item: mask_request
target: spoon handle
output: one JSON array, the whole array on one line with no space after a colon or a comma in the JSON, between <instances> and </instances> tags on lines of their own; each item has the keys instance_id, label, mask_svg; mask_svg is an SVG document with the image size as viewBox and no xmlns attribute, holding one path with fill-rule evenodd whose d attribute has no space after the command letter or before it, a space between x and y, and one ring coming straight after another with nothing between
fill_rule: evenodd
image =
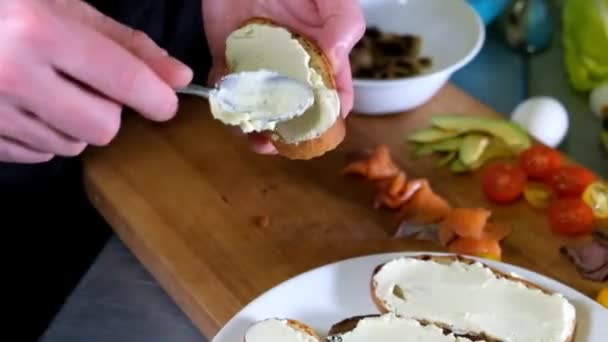
<instances>
[{"instance_id":1,"label":"spoon handle","mask_svg":"<svg viewBox=\"0 0 608 342\"><path fill-rule=\"evenodd\" d=\"M212 91L212 88L209 88L194 84L191 84L187 86L186 87L177 89L176 92L180 94L193 95L201 97L208 99L211 91Z\"/></svg>"}]
</instances>

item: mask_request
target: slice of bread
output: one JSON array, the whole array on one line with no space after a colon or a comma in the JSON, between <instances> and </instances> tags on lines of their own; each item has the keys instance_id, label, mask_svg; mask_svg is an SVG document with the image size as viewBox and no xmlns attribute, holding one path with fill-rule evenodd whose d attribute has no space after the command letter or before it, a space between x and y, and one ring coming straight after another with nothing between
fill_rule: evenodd
<instances>
[{"instance_id":1,"label":"slice of bread","mask_svg":"<svg viewBox=\"0 0 608 342\"><path fill-rule=\"evenodd\" d=\"M486 335L486 339L498 341L527 342L537 341L558 342L572 341L577 323L575 307L560 294L554 293L531 282L506 274L473 259L460 256L443 256L424 255L416 257L402 257L377 266L374 270L371 279L371 297L381 313L392 313L417 320L429 322L448 328L456 334Z\"/></svg>"},{"instance_id":2,"label":"slice of bread","mask_svg":"<svg viewBox=\"0 0 608 342\"><path fill-rule=\"evenodd\" d=\"M465 334L456 335L447 327L430 322L397 316L391 313L386 313L388 314L357 316L345 319L333 325L328 333L327 342L352 342L371 341L394 342L412 341L421 342L466 342L475 341L498 342L483 335Z\"/></svg>"},{"instance_id":3,"label":"slice of bread","mask_svg":"<svg viewBox=\"0 0 608 342\"><path fill-rule=\"evenodd\" d=\"M301 115L284 123L280 123L274 131L263 133L273 138L273 143L280 154L291 159L311 159L322 155L336 148L344 139L346 131L344 119L340 115L339 101L337 108L331 108L329 115L322 120L309 120L310 115L315 115L313 108ZM293 32L271 20L264 18L253 18L243 23L236 31L245 29L259 25L266 27L279 28L284 29L291 34L292 39L296 39L310 57L309 65L321 78L326 89L330 90L337 95L336 86L332 68L327 58L318 46L309 38ZM271 59L255 56L258 69L265 69L273 71L277 71ZM238 72L240 65L239 60L233 60L229 57L227 48L227 62L228 72ZM281 44L270 46L260 46L264 53L280 54ZM288 135L292 132L308 137L305 139L297 139ZM324 105L315 94L315 103L312 107ZM325 123L316 131L317 127L324 119ZM333 124L327 125L327 120L332 120ZM319 111L320 115L329 111ZM281 124L286 129L282 130ZM256 51L252 51L252 57ZM243 58L251 58L245 56Z\"/></svg>"},{"instance_id":4,"label":"slice of bread","mask_svg":"<svg viewBox=\"0 0 608 342\"><path fill-rule=\"evenodd\" d=\"M244 336L244 342L270 342L274 340L280 339L280 342L321 342L321 339L314 329L306 324L294 319L272 318L267 319L256 322L249 327Z\"/></svg>"}]
</instances>

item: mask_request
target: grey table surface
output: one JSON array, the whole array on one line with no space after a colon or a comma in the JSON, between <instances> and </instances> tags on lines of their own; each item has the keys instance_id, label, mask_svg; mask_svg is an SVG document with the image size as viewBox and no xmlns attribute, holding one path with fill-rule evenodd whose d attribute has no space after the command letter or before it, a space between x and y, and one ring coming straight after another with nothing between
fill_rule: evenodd
<instances>
[{"instance_id":1,"label":"grey table surface","mask_svg":"<svg viewBox=\"0 0 608 342\"><path fill-rule=\"evenodd\" d=\"M117 237L112 238L69 298L41 340L45 342L73 342L77 341L98 342L104 341L121 342L134 341L159 342L163 341L198 342L207 340L188 319ZM517 103L529 96L544 95L556 97L568 108L570 116L570 130L560 149L581 163L603 175L608 175L608 157L599 146L600 123L590 112L587 95L574 93L568 85L562 62L562 53L559 35L555 37L554 45L549 51L531 58L526 58L515 53L506 47L495 32L490 31L482 51L472 62L453 76L452 81L483 102L508 116Z\"/></svg>"}]
</instances>

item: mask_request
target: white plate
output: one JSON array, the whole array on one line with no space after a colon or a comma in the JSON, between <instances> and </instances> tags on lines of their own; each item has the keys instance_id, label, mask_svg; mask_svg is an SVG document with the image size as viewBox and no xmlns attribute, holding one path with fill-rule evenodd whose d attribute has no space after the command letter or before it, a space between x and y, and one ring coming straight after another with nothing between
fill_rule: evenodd
<instances>
[{"instance_id":1,"label":"white plate","mask_svg":"<svg viewBox=\"0 0 608 342\"><path fill-rule=\"evenodd\" d=\"M369 281L373 270L377 265L399 256L412 256L421 254L446 255L441 253L390 253L360 257L334 263L309 271L284 282L271 289L250 303L225 325L211 342L228 342L243 341L244 333L251 324L259 320L275 317L296 319L308 324L324 337L331 325L351 316L378 313L370 297ZM504 272L529 280L549 290L561 293L576 306L578 323L575 342L608 342L608 310L583 294L556 281L536 273L508 264L483 260L484 263Z\"/></svg>"}]
</instances>

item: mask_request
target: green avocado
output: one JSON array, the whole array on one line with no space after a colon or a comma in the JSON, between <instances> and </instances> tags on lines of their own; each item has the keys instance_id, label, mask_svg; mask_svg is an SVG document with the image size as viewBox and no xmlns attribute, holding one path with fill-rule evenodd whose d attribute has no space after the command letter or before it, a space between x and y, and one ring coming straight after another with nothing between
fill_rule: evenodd
<instances>
[{"instance_id":1,"label":"green avocado","mask_svg":"<svg viewBox=\"0 0 608 342\"><path fill-rule=\"evenodd\" d=\"M463 173L471 170L458 158L452 161L450 165L450 169L452 172L459 173Z\"/></svg>"},{"instance_id":2,"label":"green avocado","mask_svg":"<svg viewBox=\"0 0 608 342\"><path fill-rule=\"evenodd\" d=\"M434 152L432 145L426 144L417 144L413 149L412 155L413 159L417 159L428 156L432 155Z\"/></svg>"},{"instance_id":3,"label":"green avocado","mask_svg":"<svg viewBox=\"0 0 608 342\"><path fill-rule=\"evenodd\" d=\"M489 134L502 139L509 146L518 151L525 149L531 146L531 139L524 129L515 123L504 119L498 118L479 117L460 115L441 115L430 118L433 127L452 132L455 131L462 133L466 133L479 132Z\"/></svg>"},{"instance_id":4,"label":"green avocado","mask_svg":"<svg viewBox=\"0 0 608 342\"><path fill-rule=\"evenodd\" d=\"M479 159L474 163L470 167L471 170L476 170L491 160L501 158L508 158L514 156L515 152L508 146L504 142L497 138L493 138Z\"/></svg>"},{"instance_id":5,"label":"green avocado","mask_svg":"<svg viewBox=\"0 0 608 342\"><path fill-rule=\"evenodd\" d=\"M456 157L457 156L457 152L455 151L451 151L449 152L448 152L438 160L437 159L436 165L437 167L441 167L446 165L453 161Z\"/></svg>"},{"instance_id":6,"label":"green avocado","mask_svg":"<svg viewBox=\"0 0 608 342\"><path fill-rule=\"evenodd\" d=\"M473 165L477 161L478 161L488 146L490 142L490 138L484 135L480 134L472 133L473 134L466 135L462 142L459 152L459 157L463 164L469 166Z\"/></svg>"},{"instance_id":7,"label":"green avocado","mask_svg":"<svg viewBox=\"0 0 608 342\"><path fill-rule=\"evenodd\" d=\"M456 151L460 150L460 148L463 142L464 138L459 136L458 137L454 137L450 138L434 143L427 145L432 147L433 151L438 152L445 152Z\"/></svg>"},{"instance_id":8,"label":"green avocado","mask_svg":"<svg viewBox=\"0 0 608 342\"><path fill-rule=\"evenodd\" d=\"M461 133L434 128L428 128L420 130L414 132L407 137L410 142L425 143L430 143L437 142L443 140L454 137Z\"/></svg>"}]
</instances>

